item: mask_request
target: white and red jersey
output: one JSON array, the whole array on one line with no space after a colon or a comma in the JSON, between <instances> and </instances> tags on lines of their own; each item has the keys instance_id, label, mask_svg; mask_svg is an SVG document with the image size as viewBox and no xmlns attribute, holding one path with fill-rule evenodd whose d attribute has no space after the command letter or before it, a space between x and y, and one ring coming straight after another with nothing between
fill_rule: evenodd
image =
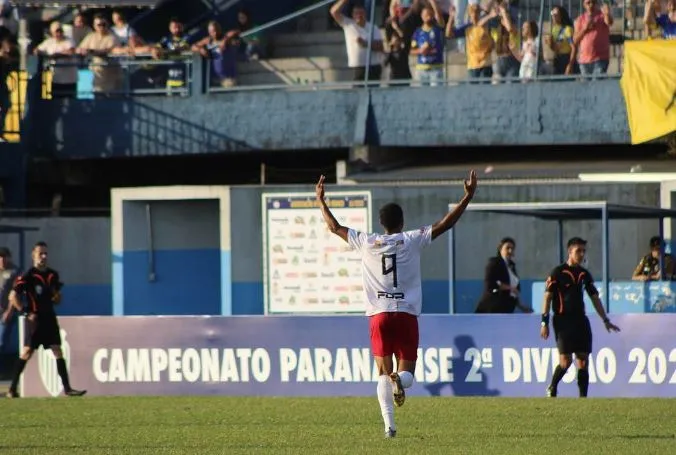
<instances>
[{"instance_id":1,"label":"white and red jersey","mask_svg":"<svg viewBox=\"0 0 676 455\"><path fill-rule=\"evenodd\" d=\"M369 234L349 229L348 234L348 242L351 247L360 252L362 263L362 276L367 302L366 316L386 312L406 312L417 316L421 313L422 307L421 267L420 260L422 249L430 244L432 240L432 226L427 226L417 230L407 231L395 234Z\"/></svg>"}]
</instances>

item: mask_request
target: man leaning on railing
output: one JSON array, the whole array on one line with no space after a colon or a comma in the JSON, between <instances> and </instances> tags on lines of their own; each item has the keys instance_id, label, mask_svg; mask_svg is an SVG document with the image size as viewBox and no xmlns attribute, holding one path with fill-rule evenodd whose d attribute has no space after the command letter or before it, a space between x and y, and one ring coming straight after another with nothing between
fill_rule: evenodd
<instances>
[{"instance_id":1,"label":"man leaning on railing","mask_svg":"<svg viewBox=\"0 0 676 455\"><path fill-rule=\"evenodd\" d=\"M40 43L34 51L36 55L49 57L48 63L51 68L52 78L51 90L54 97L71 97L75 95L77 86L78 70L73 57L75 53L75 47L72 41L65 36L63 28L60 22L55 21L50 24L50 37Z\"/></svg>"},{"instance_id":2,"label":"man leaning on railing","mask_svg":"<svg viewBox=\"0 0 676 455\"><path fill-rule=\"evenodd\" d=\"M185 58L182 54L190 51L190 45L186 36L185 36L182 22L176 18L171 18L169 25L170 36L164 38L151 49L153 58L159 60L167 60L176 61L176 64L165 67L160 67L156 66L153 72L153 78L155 85L160 85L163 81L168 91L178 88L183 88L186 84L186 66L184 62Z\"/></svg>"},{"instance_id":3,"label":"man leaning on railing","mask_svg":"<svg viewBox=\"0 0 676 455\"><path fill-rule=\"evenodd\" d=\"M105 95L122 89L122 72L120 66L116 64L107 57L120 45L114 34L110 32L107 21L103 15L97 14L94 18L94 32L90 33L80 44L77 50L78 54L91 57L91 63L90 68L94 76L94 91L96 95Z\"/></svg>"}]
</instances>

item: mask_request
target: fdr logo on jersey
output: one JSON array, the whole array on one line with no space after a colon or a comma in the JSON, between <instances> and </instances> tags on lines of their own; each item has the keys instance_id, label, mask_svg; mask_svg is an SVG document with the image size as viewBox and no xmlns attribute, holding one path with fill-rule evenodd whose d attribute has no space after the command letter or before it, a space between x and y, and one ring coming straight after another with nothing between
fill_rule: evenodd
<instances>
[{"instance_id":1,"label":"fdr logo on jersey","mask_svg":"<svg viewBox=\"0 0 676 455\"><path fill-rule=\"evenodd\" d=\"M383 298L385 299L398 300L402 300L406 297L404 293L395 292L397 293L390 293L382 291L378 291L377 294L377 298L379 299Z\"/></svg>"},{"instance_id":2,"label":"fdr logo on jersey","mask_svg":"<svg viewBox=\"0 0 676 455\"><path fill-rule=\"evenodd\" d=\"M41 345L38 351L38 368L41 379L46 391L53 397L59 396L63 390L63 386L57 370L56 361L53 352L49 349L45 349ZM62 342L61 346L65 361L68 369L70 369L70 346L66 339L67 332L62 329L60 331Z\"/></svg>"}]
</instances>

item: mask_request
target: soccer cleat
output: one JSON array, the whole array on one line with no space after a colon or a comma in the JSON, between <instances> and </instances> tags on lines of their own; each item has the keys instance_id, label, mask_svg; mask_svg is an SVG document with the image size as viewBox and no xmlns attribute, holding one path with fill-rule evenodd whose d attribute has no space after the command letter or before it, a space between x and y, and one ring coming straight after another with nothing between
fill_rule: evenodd
<instances>
[{"instance_id":1,"label":"soccer cleat","mask_svg":"<svg viewBox=\"0 0 676 455\"><path fill-rule=\"evenodd\" d=\"M390 374L390 378L393 383L393 392L394 402L397 407L401 407L404 403L406 398L405 391L401 383L401 380L398 373L394 372Z\"/></svg>"},{"instance_id":2,"label":"soccer cleat","mask_svg":"<svg viewBox=\"0 0 676 455\"><path fill-rule=\"evenodd\" d=\"M6 398L18 398L19 396L17 392L15 391L9 390L5 395Z\"/></svg>"},{"instance_id":3,"label":"soccer cleat","mask_svg":"<svg viewBox=\"0 0 676 455\"><path fill-rule=\"evenodd\" d=\"M551 386L549 386L546 391L546 396L550 398L554 398L557 397L557 389Z\"/></svg>"},{"instance_id":4,"label":"soccer cleat","mask_svg":"<svg viewBox=\"0 0 676 455\"><path fill-rule=\"evenodd\" d=\"M388 428L388 429L385 433L385 438L394 438L396 435L396 430L391 429L393 428Z\"/></svg>"},{"instance_id":5,"label":"soccer cleat","mask_svg":"<svg viewBox=\"0 0 676 455\"><path fill-rule=\"evenodd\" d=\"M70 397L78 397L82 396L86 394L86 390L79 390L71 389L67 391L66 390L65 394Z\"/></svg>"}]
</instances>

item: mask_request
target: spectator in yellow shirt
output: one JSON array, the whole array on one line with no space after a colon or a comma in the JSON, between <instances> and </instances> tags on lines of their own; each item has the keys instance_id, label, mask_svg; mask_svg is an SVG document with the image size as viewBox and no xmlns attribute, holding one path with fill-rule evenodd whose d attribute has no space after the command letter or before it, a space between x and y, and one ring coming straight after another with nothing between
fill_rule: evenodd
<instances>
[{"instance_id":1,"label":"spectator in yellow shirt","mask_svg":"<svg viewBox=\"0 0 676 455\"><path fill-rule=\"evenodd\" d=\"M475 78L490 79L493 75L491 54L494 48L494 43L487 25L489 21L498 16L495 10L481 18L481 11L478 4L471 4L468 9L469 22L455 28L455 19L456 11L453 5L449 10L449 17L446 29L446 38L453 38L465 35L466 38L468 78ZM488 79L487 83L491 83Z\"/></svg>"},{"instance_id":2,"label":"spectator in yellow shirt","mask_svg":"<svg viewBox=\"0 0 676 455\"><path fill-rule=\"evenodd\" d=\"M554 66L554 74L559 75L579 74L579 69L576 60L576 48L573 40L574 34L573 23L567 10L562 6L554 6L551 11L552 25L551 34L545 37L545 44L555 53Z\"/></svg>"}]
</instances>

